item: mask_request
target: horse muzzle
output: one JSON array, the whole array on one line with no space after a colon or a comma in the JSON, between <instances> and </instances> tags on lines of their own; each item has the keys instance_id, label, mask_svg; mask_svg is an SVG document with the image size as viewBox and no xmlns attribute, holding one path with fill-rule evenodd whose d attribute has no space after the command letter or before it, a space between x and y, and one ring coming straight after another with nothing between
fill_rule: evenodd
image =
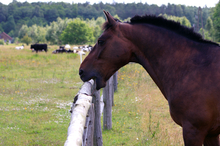
<instances>
[{"instance_id":1,"label":"horse muzzle","mask_svg":"<svg viewBox=\"0 0 220 146\"><path fill-rule=\"evenodd\" d=\"M95 74L90 72L91 73L85 73L85 72L82 68L80 69L79 70L79 74L82 81L85 82L91 79L94 79L96 83L96 88L98 91L101 87L102 88L106 86L106 83L101 76L97 75L93 75Z\"/></svg>"},{"instance_id":2,"label":"horse muzzle","mask_svg":"<svg viewBox=\"0 0 220 146\"><path fill-rule=\"evenodd\" d=\"M83 69L80 69L79 71L79 75L82 81L85 82L89 80L90 79L92 78L88 78L85 73Z\"/></svg>"}]
</instances>

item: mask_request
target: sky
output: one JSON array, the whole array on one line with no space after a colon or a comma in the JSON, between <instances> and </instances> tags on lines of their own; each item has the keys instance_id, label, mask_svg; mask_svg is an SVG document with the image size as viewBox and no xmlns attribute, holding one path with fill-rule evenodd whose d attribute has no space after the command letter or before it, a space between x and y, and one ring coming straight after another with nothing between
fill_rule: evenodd
<instances>
[{"instance_id":1,"label":"sky","mask_svg":"<svg viewBox=\"0 0 220 146\"><path fill-rule=\"evenodd\" d=\"M139 2L151 4L158 4L156 5L161 6L163 4L167 5L168 3L173 4L182 4L187 6L191 6L204 7L204 6L211 7L215 7L219 0L200 0L202 1L194 0L102 0L103 3L112 3L113 1L119 3L133 3L131 2L139 3ZM88 1L92 4L101 2L101 0L16 0L20 2L24 2L26 1L30 3L35 2L39 2L37 1L44 2L51 2L49 1L56 2L61 2L61 1L70 3L74 2L75 3L86 3L84 2ZM7 5L13 1L14 0L0 0L0 2Z\"/></svg>"}]
</instances>

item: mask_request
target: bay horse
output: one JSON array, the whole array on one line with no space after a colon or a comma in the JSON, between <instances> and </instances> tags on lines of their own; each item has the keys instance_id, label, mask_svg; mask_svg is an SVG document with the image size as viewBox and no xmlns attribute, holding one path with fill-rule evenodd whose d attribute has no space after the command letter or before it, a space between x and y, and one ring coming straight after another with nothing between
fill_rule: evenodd
<instances>
[{"instance_id":1,"label":"bay horse","mask_svg":"<svg viewBox=\"0 0 220 146\"><path fill-rule=\"evenodd\" d=\"M104 31L91 51L82 63L79 70L79 74L83 82L93 78L96 82L96 88L99 89L105 86L106 82L117 70L130 62L138 63L143 66L157 85L164 96L168 101L171 117L178 125L182 126L183 137L185 146L200 146L204 144L204 146L219 146L220 122L220 48L219 44L203 39L201 35L195 32L191 29L183 26L176 22L159 17L149 15L141 16L135 16L128 22L121 22L111 16L108 12L104 11L106 17L106 21L103 26Z\"/></svg>"}]
</instances>

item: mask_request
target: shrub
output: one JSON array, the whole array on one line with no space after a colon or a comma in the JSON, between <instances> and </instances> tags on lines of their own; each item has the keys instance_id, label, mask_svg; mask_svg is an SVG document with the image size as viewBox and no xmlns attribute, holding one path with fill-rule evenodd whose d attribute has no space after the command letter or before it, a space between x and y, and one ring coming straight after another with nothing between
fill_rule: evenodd
<instances>
[{"instance_id":1,"label":"shrub","mask_svg":"<svg viewBox=\"0 0 220 146\"><path fill-rule=\"evenodd\" d=\"M32 41L31 37L28 36L27 33L26 34L21 40L21 42L26 43L24 44L29 45Z\"/></svg>"},{"instance_id":2,"label":"shrub","mask_svg":"<svg viewBox=\"0 0 220 146\"><path fill-rule=\"evenodd\" d=\"M0 39L0 45L4 45L4 40L2 39Z\"/></svg>"}]
</instances>

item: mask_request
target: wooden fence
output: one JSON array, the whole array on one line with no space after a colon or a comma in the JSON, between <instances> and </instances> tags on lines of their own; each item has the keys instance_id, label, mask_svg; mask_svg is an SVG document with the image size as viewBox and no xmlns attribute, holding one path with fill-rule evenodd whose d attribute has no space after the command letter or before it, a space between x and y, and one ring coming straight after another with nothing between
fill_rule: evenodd
<instances>
[{"instance_id":1,"label":"wooden fence","mask_svg":"<svg viewBox=\"0 0 220 146\"><path fill-rule=\"evenodd\" d=\"M71 118L70 123L68 128L67 139L64 145L67 146L102 146L103 142L102 141L101 116L103 110L103 130L112 128L112 107L114 104L114 91L117 91L117 71L109 80L106 84L106 88L103 88L103 96L100 97L100 91L95 90L95 84L94 80L91 80L87 82L85 82L75 97L70 111L71 113Z\"/></svg>"}]
</instances>

